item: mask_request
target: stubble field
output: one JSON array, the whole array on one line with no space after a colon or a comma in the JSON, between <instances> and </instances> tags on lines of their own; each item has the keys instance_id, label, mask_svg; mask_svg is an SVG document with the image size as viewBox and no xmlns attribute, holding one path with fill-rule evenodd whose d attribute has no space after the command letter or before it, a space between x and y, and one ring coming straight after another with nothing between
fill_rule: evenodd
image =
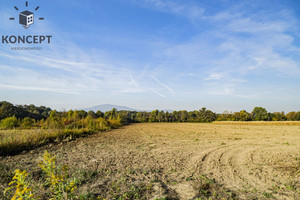
<instances>
[{"instance_id":1,"label":"stubble field","mask_svg":"<svg viewBox=\"0 0 300 200\"><path fill-rule=\"evenodd\" d=\"M300 124L237 123L205 124L181 123L146 123L126 126L115 130L75 140L54 145L52 144L14 156L6 157L0 157L1 178L0 191L7 187L8 178L16 168L25 169L31 173L37 185L42 184L40 177L41 171L37 164L46 150L56 156L58 164L68 164L73 175L79 179L79 192L114 200L120 196L136 194L137 199L193 199L199 198L226 199L300 199Z\"/></svg>"}]
</instances>

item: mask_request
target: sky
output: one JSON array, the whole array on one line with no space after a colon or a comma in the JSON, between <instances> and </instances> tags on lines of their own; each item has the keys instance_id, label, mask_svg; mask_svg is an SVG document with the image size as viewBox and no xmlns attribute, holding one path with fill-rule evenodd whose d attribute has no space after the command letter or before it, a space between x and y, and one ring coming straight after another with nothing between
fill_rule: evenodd
<instances>
[{"instance_id":1,"label":"sky","mask_svg":"<svg viewBox=\"0 0 300 200\"><path fill-rule=\"evenodd\" d=\"M0 44L0 101L8 101L14 104L26 104L45 105L57 110L86 108L101 104L112 104L147 110L160 109L185 110L197 110L204 107L216 112L245 110L252 111L254 107L261 106L272 112L279 111L300 111L300 0L213 0L55 0L28 0L28 8L23 0L0 0L0 35L52 35L51 44ZM25 10L34 11L35 23L26 30L18 21L19 12ZM11 47L41 47L43 50L11 50ZM8 19L14 16L15 22ZM18 7L19 11L14 10L14 6ZM44 16L43 21L37 19ZM33 10L39 5L38 11Z\"/></svg>"}]
</instances>

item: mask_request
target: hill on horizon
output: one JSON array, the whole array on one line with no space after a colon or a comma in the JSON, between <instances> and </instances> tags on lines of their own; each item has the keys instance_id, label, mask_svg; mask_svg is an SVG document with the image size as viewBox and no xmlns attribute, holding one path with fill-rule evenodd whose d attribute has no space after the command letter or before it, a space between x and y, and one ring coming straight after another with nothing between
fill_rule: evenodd
<instances>
[{"instance_id":1,"label":"hill on horizon","mask_svg":"<svg viewBox=\"0 0 300 200\"><path fill-rule=\"evenodd\" d=\"M82 110L83 110L87 112L91 110L95 112L97 112L99 110L102 112L110 111L114 108L115 108L119 111L123 110L130 111L136 111L138 112L143 111L150 112L154 110L144 110L132 108L124 106L115 105L111 104L102 104L100 105L99 105L87 108L79 109ZM161 111L168 112L173 112L173 110L169 109L165 109Z\"/></svg>"},{"instance_id":2,"label":"hill on horizon","mask_svg":"<svg viewBox=\"0 0 300 200\"><path fill-rule=\"evenodd\" d=\"M100 105L99 105L87 108L82 109L82 110L87 111L87 112L91 110L95 112L97 112L99 110L102 112L104 112L112 110L114 108L118 110L119 111L123 110L130 111L140 111L142 110L130 108L125 106L121 106L109 104L102 104Z\"/></svg>"}]
</instances>

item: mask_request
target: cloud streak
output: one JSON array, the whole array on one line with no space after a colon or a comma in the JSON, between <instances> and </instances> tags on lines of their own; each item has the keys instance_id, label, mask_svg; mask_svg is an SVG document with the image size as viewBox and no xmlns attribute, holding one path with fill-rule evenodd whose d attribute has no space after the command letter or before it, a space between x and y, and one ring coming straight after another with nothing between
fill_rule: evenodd
<instances>
[{"instance_id":1,"label":"cloud streak","mask_svg":"<svg viewBox=\"0 0 300 200\"><path fill-rule=\"evenodd\" d=\"M186 1L185 3L181 3L176 1L164 0L144 0L145 4L144 5L149 7L163 12L170 13L176 15L178 15L189 18L190 19L199 19L203 16L204 10L203 8L194 3L190 3Z\"/></svg>"}]
</instances>

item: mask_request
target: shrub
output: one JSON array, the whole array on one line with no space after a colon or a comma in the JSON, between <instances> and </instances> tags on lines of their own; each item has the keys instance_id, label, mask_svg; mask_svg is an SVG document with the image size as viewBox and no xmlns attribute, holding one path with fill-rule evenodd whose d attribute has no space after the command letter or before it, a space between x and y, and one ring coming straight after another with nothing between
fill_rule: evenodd
<instances>
[{"instance_id":1,"label":"shrub","mask_svg":"<svg viewBox=\"0 0 300 200\"><path fill-rule=\"evenodd\" d=\"M22 121L22 128L29 129L31 128L35 121L29 117L25 117Z\"/></svg>"},{"instance_id":2,"label":"shrub","mask_svg":"<svg viewBox=\"0 0 300 200\"><path fill-rule=\"evenodd\" d=\"M3 129L12 129L18 126L18 121L16 117L14 115L13 117L9 117L2 120L1 119L0 127Z\"/></svg>"},{"instance_id":3,"label":"shrub","mask_svg":"<svg viewBox=\"0 0 300 200\"><path fill-rule=\"evenodd\" d=\"M122 126L122 119L118 116L117 118L111 117L108 119L108 122L112 129L113 128L117 128L121 126Z\"/></svg>"}]
</instances>

